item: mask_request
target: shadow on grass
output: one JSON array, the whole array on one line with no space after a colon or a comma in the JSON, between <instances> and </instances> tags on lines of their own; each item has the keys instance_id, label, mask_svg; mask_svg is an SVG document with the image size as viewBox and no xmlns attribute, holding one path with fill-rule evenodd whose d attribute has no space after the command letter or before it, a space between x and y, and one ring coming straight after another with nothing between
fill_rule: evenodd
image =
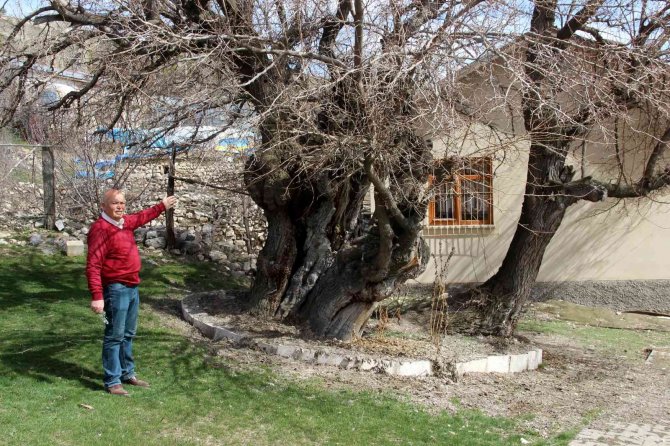
<instances>
[{"instance_id":1,"label":"shadow on grass","mask_svg":"<svg viewBox=\"0 0 670 446\"><path fill-rule=\"evenodd\" d=\"M0 282L3 286L0 290L0 311L6 312L17 306L42 306L56 304L64 300L80 300L86 303L84 299L87 294L83 262L66 258L59 255L51 256L40 255L25 249L15 251L0 250Z\"/></svg>"},{"instance_id":2,"label":"shadow on grass","mask_svg":"<svg viewBox=\"0 0 670 446\"><path fill-rule=\"evenodd\" d=\"M0 312L2 319L0 326L0 367L8 374L19 374L44 382L53 382L57 377L78 382L89 389L100 389L102 380L100 361L103 324L89 311L89 298L85 275L85 259L41 254L27 248L0 248ZM212 277L214 269L211 265L189 264L149 265L142 274L144 280L140 290L142 302L157 311L175 317L181 317L179 297L171 297L168 292L175 277L188 286L196 283L198 291L208 284L219 286L230 285L230 279L218 274L215 281L203 281L203 275ZM148 355L155 357L181 381L188 382L199 372L192 367L175 367L189 360L184 354L192 349L181 342L184 338L159 330L142 330L141 321L138 339L145 347L151 345ZM181 345L171 357L157 358L166 353L154 350L164 348L171 351L175 345Z\"/></svg>"},{"instance_id":3,"label":"shadow on grass","mask_svg":"<svg viewBox=\"0 0 670 446\"><path fill-rule=\"evenodd\" d=\"M6 374L11 376L12 373L29 377L39 382L54 382L55 378L77 381L87 388L97 390L101 388L102 378L102 373L92 370L84 365L67 361L62 359L73 346L88 342L94 342L89 333L80 335L58 336L50 336L43 334L36 334L28 335L21 333L14 338L3 335L5 344L0 355L0 363Z\"/></svg>"},{"instance_id":4,"label":"shadow on grass","mask_svg":"<svg viewBox=\"0 0 670 446\"><path fill-rule=\"evenodd\" d=\"M45 332L19 332L14 335L3 335L3 345L0 349L0 369L5 378L20 375L44 383L55 383L58 378L78 382L87 389L101 390L103 377L100 364L102 330L91 329L66 335L62 334L55 335ZM152 330L146 334L138 337L135 342L140 342L142 352L139 366L143 369L154 369L160 371L171 370L165 378L172 385L183 383L185 388L207 368L207 362L203 360L203 349L178 335Z\"/></svg>"}]
</instances>

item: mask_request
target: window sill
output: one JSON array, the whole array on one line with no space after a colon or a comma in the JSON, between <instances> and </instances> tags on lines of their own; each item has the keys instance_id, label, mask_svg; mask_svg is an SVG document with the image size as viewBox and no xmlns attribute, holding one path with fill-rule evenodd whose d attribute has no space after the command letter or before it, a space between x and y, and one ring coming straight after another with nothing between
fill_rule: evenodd
<instances>
[{"instance_id":1,"label":"window sill","mask_svg":"<svg viewBox=\"0 0 670 446\"><path fill-rule=\"evenodd\" d=\"M496 225L493 224L489 225L426 225L422 231L422 235L426 237L463 236L478 235L489 235L495 232Z\"/></svg>"}]
</instances>

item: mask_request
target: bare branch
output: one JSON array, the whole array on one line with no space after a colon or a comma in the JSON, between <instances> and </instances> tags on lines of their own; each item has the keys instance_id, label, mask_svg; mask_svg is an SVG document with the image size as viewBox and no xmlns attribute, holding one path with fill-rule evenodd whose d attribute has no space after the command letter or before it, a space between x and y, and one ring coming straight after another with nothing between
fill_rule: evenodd
<instances>
[{"instance_id":1,"label":"bare branch","mask_svg":"<svg viewBox=\"0 0 670 446\"><path fill-rule=\"evenodd\" d=\"M215 189L231 192L242 195L249 195L248 192L240 189L232 188L227 187L200 180L170 175L169 178L173 178L175 180L184 182L190 184L196 184L204 186Z\"/></svg>"},{"instance_id":2,"label":"bare branch","mask_svg":"<svg viewBox=\"0 0 670 446\"><path fill-rule=\"evenodd\" d=\"M374 185L375 191L381 199L380 205L384 207L390 218L402 228L407 231L409 231L411 226L398 207L389 189L377 175L374 170L372 159L368 158L365 161L365 171L372 184Z\"/></svg>"},{"instance_id":3,"label":"bare branch","mask_svg":"<svg viewBox=\"0 0 670 446\"><path fill-rule=\"evenodd\" d=\"M92 88L96 86L100 78L104 74L105 68L104 64L93 76L89 82L83 87L81 89L69 92L53 105L47 107L47 110L52 111L56 110L62 107L68 107L75 101L81 98L87 94Z\"/></svg>"},{"instance_id":4,"label":"bare branch","mask_svg":"<svg viewBox=\"0 0 670 446\"><path fill-rule=\"evenodd\" d=\"M557 32L556 37L561 40L566 40L572 37L576 31L581 30L588 21L593 17L596 12L603 4L605 0L590 0L585 7L576 14Z\"/></svg>"}]
</instances>

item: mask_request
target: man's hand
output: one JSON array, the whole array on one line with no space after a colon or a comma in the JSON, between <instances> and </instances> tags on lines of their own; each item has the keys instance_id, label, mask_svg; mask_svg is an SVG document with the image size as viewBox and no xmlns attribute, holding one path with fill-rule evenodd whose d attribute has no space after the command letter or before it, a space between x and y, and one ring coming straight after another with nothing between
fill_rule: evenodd
<instances>
[{"instance_id":1,"label":"man's hand","mask_svg":"<svg viewBox=\"0 0 670 446\"><path fill-rule=\"evenodd\" d=\"M174 196L166 196L162 201L166 209L166 210L170 209L174 207L178 199Z\"/></svg>"},{"instance_id":2,"label":"man's hand","mask_svg":"<svg viewBox=\"0 0 670 446\"><path fill-rule=\"evenodd\" d=\"M103 312L104 310L104 300L92 300L90 304L91 309L94 313L99 314Z\"/></svg>"}]
</instances>

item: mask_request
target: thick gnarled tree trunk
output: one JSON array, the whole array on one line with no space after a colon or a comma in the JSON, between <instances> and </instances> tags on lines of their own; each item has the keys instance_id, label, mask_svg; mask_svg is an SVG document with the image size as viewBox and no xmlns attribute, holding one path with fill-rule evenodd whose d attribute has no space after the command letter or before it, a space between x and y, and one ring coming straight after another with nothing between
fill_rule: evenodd
<instances>
[{"instance_id":1,"label":"thick gnarled tree trunk","mask_svg":"<svg viewBox=\"0 0 670 446\"><path fill-rule=\"evenodd\" d=\"M407 182L403 198L396 203L386 201L393 189L377 183L384 191L376 191L376 205L373 215L363 215L363 204L371 185L370 174L376 179L375 173L363 170L340 177L337 172L327 170L312 176L289 175L264 163L263 154L258 154L249 164L246 177L247 186L257 204L264 209L268 222L268 237L257 263L257 273L249 298L250 305L265 315L304 324L317 336L347 340L358 335L378 303L387 297L402 283L421 272L428 258L427 245L419 236L425 211L420 199L421 183L404 173L394 173L396 188ZM429 161L431 155L428 145L414 141L419 155ZM285 181L290 176L291 185Z\"/></svg>"}]
</instances>

